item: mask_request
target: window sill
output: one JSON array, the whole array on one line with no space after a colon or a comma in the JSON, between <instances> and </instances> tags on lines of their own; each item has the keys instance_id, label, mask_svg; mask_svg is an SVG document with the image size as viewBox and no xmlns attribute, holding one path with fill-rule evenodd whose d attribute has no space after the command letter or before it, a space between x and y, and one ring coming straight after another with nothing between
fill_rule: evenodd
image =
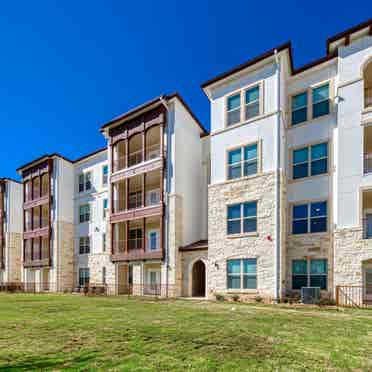
<instances>
[{"instance_id":1,"label":"window sill","mask_svg":"<svg viewBox=\"0 0 372 372\"><path fill-rule=\"evenodd\" d=\"M293 234L293 233L288 234L289 237L322 237L326 236L330 233L327 231L324 232L310 233L297 234Z\"/></svg>"},{"instance_id":2,"label":"window sill","mask_svg":"<svg viewBox=\"0 0 372 372\"><path fill-rule=\"evenodd\" d=\"M318 174L320 175L309 176L301 178L293 179L288 180L288 184L294 184L298 183L302 181L313 180L323 177L329 177L331 176L331 172L326 172L328 173Z\"/></svg>"},{"instance_id":3,"label":"window sill","mask_svg":"<svg viewBox=\"0 0 372 372\"><path fill-rule=\"evenodd\" d=\"M316 118L313 118L303 122L293 125L290 123L287 124L287 130L289 130L299 128L304 126L309 125L316 123L321 120L325 118L327 118L333 115L333 111L332 110L327 114L323 115Z\"/></svg>"},{"instance_id":4,"label":"window sill","mask_svg":"<svg viewBox=\"0 0 372 372\"><path fill-rule=\"evenodd\" d=\"M249 237L257 237L260 235L256 232L251 232L253 233L234 234L225 236L228 238L226 239L235 239Z\"/></svg>"},{"instance_id":5,"label":"window sill","mask_svg":"<svg viewBox=\"0 0 372 372\"><path fill-rule=\"evenodd\" d=\"M362 114L366 114L372 112L372 106L370 106L363 108L362 113Z\"/></svg>"},{"instance_id":6,"label":"window sill","mask_svg":"<svg viewBox=\"0 0 372 372\"><path fill-rule=\"evenodd\" d=\"M228 289L227 292L227 294L257 294L259 293L257 289Z\"/></svg>"}]
</instances>

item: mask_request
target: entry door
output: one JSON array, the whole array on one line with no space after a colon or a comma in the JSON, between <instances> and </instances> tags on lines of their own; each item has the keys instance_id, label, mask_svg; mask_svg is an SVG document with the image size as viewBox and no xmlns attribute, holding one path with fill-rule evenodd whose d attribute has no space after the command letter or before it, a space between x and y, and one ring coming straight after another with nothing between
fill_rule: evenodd
<instances>
[{"instance_id":1,"label":"entry door","mask_svg":"<svg viewBox=\"0 0 372 372\"><path fill-rule=\"evenodd\" d=\"M366 214L366 238L372 238L372 214Z\"/></svg>"},{"instance_id":2,"label":"entry door","mask_svg":"<svg viewBox=\"0 0 372 372\"><path fill-rule=\"evenodd\" d=\"M160 271L158 270L148 270L148 288L149 294L155 294L160 291Z\"/></svg>"},{"instance_id":3,"label":"entry door","mask_svg":"<svg viewBox=\"0 0 372 372\"><path fill-rule=\"evenodd\" d=\"M372 268L366 268L365 271L365 286L366 286L365 290L365 294L366 300L368 300L372 301Z\"/></svg>"}]
</instances>

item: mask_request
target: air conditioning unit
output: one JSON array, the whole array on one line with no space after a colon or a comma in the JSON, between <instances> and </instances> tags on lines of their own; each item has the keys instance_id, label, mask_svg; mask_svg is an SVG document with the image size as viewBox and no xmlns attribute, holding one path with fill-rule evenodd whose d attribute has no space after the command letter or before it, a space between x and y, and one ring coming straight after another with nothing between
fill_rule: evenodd
<instances>
[{"instance_id":1,"label":"air conditioning unit","mask_svg":"<svg viewBox=\"0 0 372 372\"><path fill-rule=\"evenodd\" d=\"M316 304L319 302L320 298L320 287L302 287L301 290L301 302L304 304Z\"/></svg>"}]
</instances>

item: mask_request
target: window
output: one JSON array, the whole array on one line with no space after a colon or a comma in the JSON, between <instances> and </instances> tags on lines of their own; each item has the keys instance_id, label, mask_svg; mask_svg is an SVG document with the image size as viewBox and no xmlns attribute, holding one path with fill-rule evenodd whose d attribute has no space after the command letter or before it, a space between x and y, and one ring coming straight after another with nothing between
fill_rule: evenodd
<instances>
[{"instance_id":1,"label":"window","mask_svg":"<svg viewBox=\"0 0 372 372\"><path fill-rule=\"evenodd\" d=\"M227 261L227 289L257 289L257 261L254 257L254 259L235 259Z\"/></svg>"},{"instance_id":2,"label":"window","mask_svg":"<svg viewBox=\"0 0 372 372\"><path fill-rule=\"evenodd\" d=\"M227 98L227 126L228 126L239 123L240 121L241 112L240 108L241 104L241 100L240 93L235 95L234 95Z\"/></svg>"},{"instance_id":3,"label":"window","mask_svg":"<svg viewBox=\"0 0 372 372\"><path fill-rule=\"evenodd\" d=\"M90 218L90 208L89 204L85 204L87 205L81 205L79 209L79 221L80 223L89 222Z\"/></svg>"},{"instance_id":4,"label":"window","mask_svg":"<svg viewBox=\"0 0 372 372\"><path fill-rule=\"evenodd\" d=\"M91 182L91 172L87 172L85 173L81 173L79 176L79 192L82 192L90 190L92 185Z\"/></svg>"},{"instance_id":5,"label":"window","mask_svg":"<svg viewBox=\"0 0 372 372\"><path fill-rule=\"evenodd\" d=\"M228 235L245 233L256 232L257 228L257 201L252 201L254 202L249 202L238 204L228 206L227 211L227 233Z\"/></svg>"},{"instance_id":6,"label":"window","mask_svg":"<svg viewBox=\"0 0 372 372\"><path fill-rule=\"evenodd\" d=\"M291 125L294 126L301 123L305 122L309 119L308 116L308 104L311 108L311 116L313 120L324 115L329 114L330 110L330 85L331 84L327 83L317 87L310 88L306 91L292 96L291 101ZM309 97L311 98L311 102L309 104Z\"/></svg>"},{"instance_id":7,"label":"window","mask_svg":"<svg viewBox=\"0 0 372 372\"><path fill-rule=\"evenodd\" d=\"M316 118L321 116L326 115L329 113L329 105L330 107L329 98L329 85L328 83L317 88L313 88L312 93L312 103L313 101L312 108L313 118Z\"/></svg>"},{"instance_id":8,"label":"window","mask_svg":"<svg viewBox=\"0 0 372 372\"><path fill-rule=\"evenodd\" d=\"M90 279L89 269L87 268L80 268L79 271L79 285L82 287L88 285L89 285L89 277Z\"/></svg>"},{"instance_id":9,"label":"window","mask_svg":"<svg viewBox=\"0 0 372 372\"><path fill-rule=\"evenodd\" d=\"M301 260L292 260L292 289L296 290L306 286L319 287L324 290L328 289L327 288L327 259L310 259L308 260L305 259Z\"/></svg>"},{"instance_id":10,"label":"window","mask_svg":"<svg viewBox=\"0 0 372 372\"><path fill-rule=\"evenodd\" d=\"M251 119L261 114L260 103L260 83L254 86L227 97L226 104L226 125L228 126L240 123L242 121Z\"/></svg>"},{"instance_id":11,"label":"window","mask_svg":"<svg viewBox=\"0 0 372 372\"><path fill-rule=\"evenodd\" d=\"M102 283L105 284L106 284L106 267L103 267L102 270Z\"/></svg>"},{"instance_id":12,"label":"window","mask_svg":"<svg viewBox=\"0 0 372 372\"><path fill-rule=\"evenodd\" d=\"M108 199L103 199L103 218L104 220L107 216L108 204Z\"/></svg>"},{"instance_id":13,"label":"window","mask_svg":"<svg viewBox=\"0 0 372 372\"><path fill-rule=\"evenodd\" d=\"M102 168L102 183L103 185L107 185L108 181L108 166L106 165L105 164Z\"/></svg>"},{"instance_id":14,"label":"window","mask_svg":"<svg viewBox=\"0 0 372 372\"><path fill-rule=\"evenodd\" d=\"M292 234L300 234L324 232L327 231L327 201L321 202L314 202L306 204L296 205L293 206L292 217Z\"/></svg>"},{"instance_id":15,"label":"window","mask_svg":"<svg viewBox=\"0 0 372 372\"><path fill-rule=\"evenodd\" d=\"M259 85L254 87L246 90L245 93L245 119L247 120L257 116L260 114L260 96Z\"/></svg>"},{"instance_id":16,"label":"window","mask_svg":"<svg viewBox=\"0 0 372 372\"><path fill-rule=\"evenodd\" d=\"M328 143L322 143L299 149L293 150L293 179L298 179L308 177L309 175L313 176L328 173Z\"/></svg>"},{"instance_id":17,"label":"window","mask_svg":"<svg viewBox=\"0 0 372 372\"><path fill-rule=\"evenodd\" d=\"M291 118L291 124L294 125L307 121L307 104L308 96L307 92L305 92L300 94L292 96L291 109L292 109Z\"/></svg>"},{"instance_id":18,"label":"window","mask_svg":"<svg viewBox=\"0 0 372 372\"><path fill-rule=\"evenodd\" d=\"M89 254L90 252L90 237L88 236L84 237L80 237L79 240L79 253L82 254Z\"/></svg>"},{"instance_id":19,"label":"window","mask_svg":"<svg viewBox=\"0 0 372 372\"><path fill-rule=\"evenodd\" d=\"M155 190L151 190L146 193L146 204L149 205L156 205L160 203L160 189L153 189Z\"/></svg>"},{"instance_id":20,"label":"window","mask_svg":"<svg viewBox=\"0 0 372 372\"><path fill-rule=\"evenodd\" d=\"M102 236L102 251L105 252L106 252L106 243L107 245L106 240L106 233L103 233Z\"/></svg>"},{"instance_id":21,"label":"window","mask_svg":"<svg viewBox=\"0 0 372 372\"><path fill-rule=\"evenodd\" d=\"M228 179L234 179L256 174L258 170L258 148L257 144L252 144L254 145L245 146L232 150L228 152Z\"/></svg>"},{"instance_id":22,"label":"window","mask_svg":"<svg viewBox=\"0 0 372 372\"><path fill-rule=\"evenodd\" d=\"M155 251L159 249L159 232L154 230L155 231L150 231L148 235L148 246L150 251Z\"/></svg>"}]
</instances>

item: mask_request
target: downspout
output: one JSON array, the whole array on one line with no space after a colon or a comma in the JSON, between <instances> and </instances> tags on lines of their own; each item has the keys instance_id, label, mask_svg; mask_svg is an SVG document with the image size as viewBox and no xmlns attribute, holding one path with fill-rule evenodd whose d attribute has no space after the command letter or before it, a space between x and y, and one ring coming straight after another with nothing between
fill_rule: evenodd
<instances>
[{"instance_id":1,"label":"downspout","mask_svg":"<svg viewBox=\"0 0 372 372\"><path fill-rule=\"evenodd\" d=\"M281 273L281 216L280 218L281 210L280 190L281 162L281 94L281 88L280 84L281 78L281 73L280 58L276 49L275 49L274 53L276 65L277 85L277 116L276 139L276 157L275 188L275 212L276 220L275 227L276 225L275 236L275 268L276 272L275 291L275 301L279 302L281 295L280 291Z\"/></svg>"},{"instance_id":2,"label":"downspout","mask_svg":"<svg viewBox=\"0 0 372 372\"><path fill-rule=\"evenodd\" d=\"M169 225L169 196L168 179L169 171L168 167L169 151L169 137L170 139L169 130L169 125L167 125L166 128L167 133L166 138L167 142L165 143L167 155L166 153L166 165L165 169L166 175L165 179L166 179L164 191L165 209L165 217L164 236L163 240L165 245L165 253L166 275L166 298L168 298L169 292L168 294L169 280L169 241L168 237ZM167 102L163 95L162 97L161 95L160 100L166 109L167 114L165 122L168 120L169 107ZM163 129L163 148L164 146L164 136L165 132ZM164 177L162 181L164 183Z\"/></svg>"}]
</instances>

